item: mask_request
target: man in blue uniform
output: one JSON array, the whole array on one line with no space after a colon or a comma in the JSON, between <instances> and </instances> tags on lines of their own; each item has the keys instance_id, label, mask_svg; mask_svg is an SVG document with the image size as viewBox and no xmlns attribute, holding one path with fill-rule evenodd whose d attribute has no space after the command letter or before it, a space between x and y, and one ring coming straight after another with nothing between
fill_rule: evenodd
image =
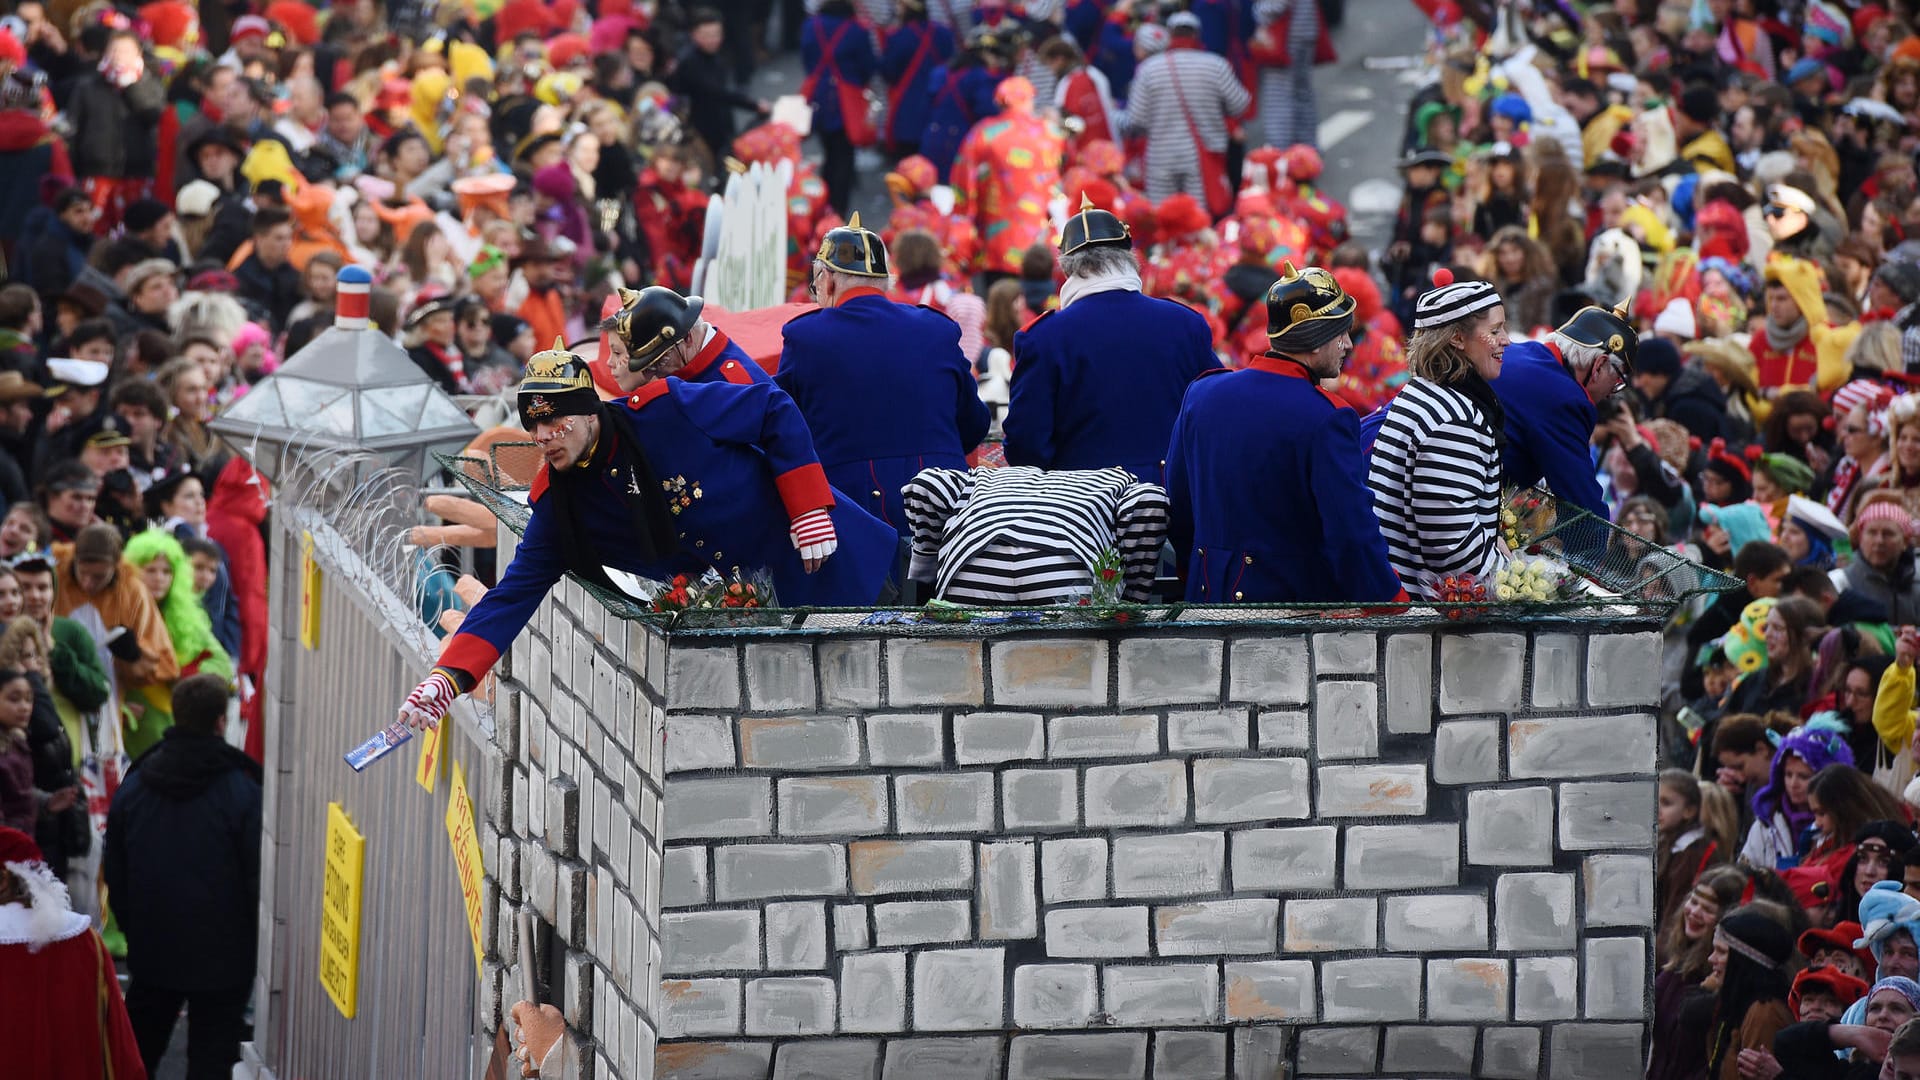
<instances>
[{"instance_id":1,"label":"man in blue uniform","mask_svg":"<svg viewBox=\"0 0 1920 1080\"><path fill-rule=\"evenodd\" d=\"M901 0L899 25L887 34L878 69L890 89L885 132L888 148L897 158L917 154L928 124L935 71L950 60L956 48L952 29L928 19L926 0Z\"/></svg>"},{"instance_id":2,"label":"man in blue uniform","mask_svg":"<svg viewBox=\"0 0 1920 1080\"><path fill-rule=\"evenodd\" d=\"M1198 374L1219 369L1207 323L1199 314L1178 302L1143 296L1129 229L1114 213L1096 207L1083 196L1082 209L1067 220L1062 232L1059 263L1066 276L1059 309L1044 314L1015 336L1009 407L1003 425L1007 463L1053 469L1094 469L1122 465L1144 482L1162 484L1162 460L1186 388Z\"/></svg>"},{"instance_id":3,"label":"man in blue uniform","mask_svg":"<svg viewBox=\"0 0 1920 1080\"><path fill-rule=\"evenodd\" d=\"M1633 374L1638 345L1636 332L1622 314L1589 305L1541 342L1515 342L1505 350L1501 373L1491 384L1505 412L1504 480L1521 488L1544 483L1556 496L1606 521L1609 517L1591 451L1591 438L1597 422L1596 404L1622 392Z\"/></svg>"},{"instance_id":4,"label":"man in blue uniform","mask_svg":"<svg viewBox=\"0 0 1920 1080\"><path fill-rule=\"evenodd\" d=\"M1327 271L1314 266L1297 273L1289 264L1267 294L1270 350L1243 369L1197 380L1186 393L1168 448L1166 465L1171 540L1183 570L1188 601L1212 603L1349 602L1358 604L1403 601L1408 597L1390 566L1368 488L1355 413L1340 398L1320 388L1319 380L1336 378L1352 348L1350 335L1355 303Z\"/></svg>"},{"instance_id":5,"label":"man in blue uniform","mask_svg":"<svg viewBox=\"0 0 1920 1080\"><path fill-rule=\"evenodd\" d=\"M655 380L673 376L685 382L723 382L742 385L769 381L766 372L720 330L700 317L705 305L702 297L685 297L664 286L653 286L637 291L621 289L618 295L622 306L599 325L610 341L609 367L623 392L630 393Z\"/></svg>"},{"instance_id":6,"label":"man in blue uniform","mask_svg":"<svg viewBox=\"0 0 1920 1080\"><path fill-rule=\"evenodd\" d=\"M772 384L687 383L671 378L649 382L624 399L601 403L586 363L557 347L531 358L518 395L522 423L542 449L544 462L532 486L530 522L510 564L445 645L433 673L414 690L400 710L400 718L423 728L437 721L458 694L472 689L516 637L549 589L565 572L611 588L604 566L656 580L708 566L730 576L765 569L772 577L775 603L787 606L869 605L880 599L898 542L892 530L857 507L836 499L818 463L804 422L788 397Z\"/></svg>"},{"instance_id":7,"label":"man in blue uniform","mask_svg":"<svg viewBox=\"0 0 1920 1080\"><path fill-rule=\"evenodd\" d=\"M790 321L783 328L784 348L775 382L791 396L807 422L830 484L908 538L912 532L902 506L901 488L924 468L966 469L966 456L985 436L990 420L968 361L960 349L958 324L935 309L897 304L884 294L888 273L885 245L879 235L861 226L857 211L848 225L828 232L810 269L810 292L821 308Z\"/></svg>"},{"instance_id":8,"label":"man in blue uniform","mask_svg":"<svg viewBox=\"0 0 1920 1080\"><path fill-rule=\"evenodd\" d=\"M953 163L963 140L977 122L1000 111L994 95L1000 82L1006 77L1010 65L1000 33L990 27L976 26L967 33L965 50L935 69L929 80L932 96L928 109L928 119L921 138L920 153L933 163L941 183L948 182Z\"/></svg>"}]
</instances>

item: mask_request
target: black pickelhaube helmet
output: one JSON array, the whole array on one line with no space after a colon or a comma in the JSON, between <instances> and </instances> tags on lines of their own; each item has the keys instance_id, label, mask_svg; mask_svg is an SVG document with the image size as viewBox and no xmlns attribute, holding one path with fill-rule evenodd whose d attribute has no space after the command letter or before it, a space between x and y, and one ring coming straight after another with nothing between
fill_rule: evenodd
<instances>
[{"instance_id":1,"label":"black pickelhaube helmet","mask_svg":"<svg viewBox=\"0 0 1920 1080\"><path fill-rule=\"evenodd\" d=\"M1356 307L1356 301L1327 270L1313 265L1297 271L1290 262L1283 262L1280 278L1267 290L1265 300L1268 316L1268 339L1273 340L1317 322L1326 324L1328 340L1350 326Z\"/></svg>"},{"instance_id":2,"label":"black pickelhaube helmet","mask_svg":"<svg viewBox=\"0 0 1920 1080\"><path fill-rule=\"evenodd\" d=\"M859 212L855 211L846 225L830 230L822 240L815 259L834 272L858 276L884 279L889 276L886 248L881 236L861 226Z\"/></svg>"},{"instance_id":3,"label":"black pickelhaube helmet","mask_svg":"<svg viewBox=\"0 0 1920 1080\"><path fill-rule=\"evenodd\" d=\"M684 296L664 286L650 286L638 291L623 289L619 291L620 309L609 317L610 329L620 337L627 348L629 370L639 372L656 363L667 350L685 339L699 319L704 307L704 299L698 296Z\"/></svg>"},{"instance_id":4,"label":"black pickelhaube helmet","mask_svg":"<svg viewBox=\"0 0 1920 1080\"><path fill-rule=\"evenodd\" d=\"M536 422L572 415L590 415L598 410L599 400L590 370L584 360L567 350L563 339L556 338L551 349L534 354L528 361L523 378L516 391L517 404L523 427L530 432Z\"/></svg>"},{"instance_id":5,"label":"black pickelhaube helmet","mask_svg":"<svg viewBox=\"0 0 1920 1080\"><path fill-rule=\"evenodd\" d=\"M1627 319L1624 302L1612 311L1596 306L1583 307L1557 331L1576 343L1603 349L1608 354L1619 358L1625 366L1625 374L1630 377L1635 369L1638 345L1637 333Z\"/></svg>"},{"instance_id":6,"label":"black pickelhaube helmet","mask_svg":"<svg viewBox=\"0 0 1920 1080\"><path fill-rule=\"evenodd\" d=\"M1068 255L1092 244L1118 244L1131 249L1132 239L1129 226L1113 212L1096 207L1083 191L1082 204L1078 211L1068 218L1062 229L1059 246L1060 255Z\"/></svg>"}]
</instances>

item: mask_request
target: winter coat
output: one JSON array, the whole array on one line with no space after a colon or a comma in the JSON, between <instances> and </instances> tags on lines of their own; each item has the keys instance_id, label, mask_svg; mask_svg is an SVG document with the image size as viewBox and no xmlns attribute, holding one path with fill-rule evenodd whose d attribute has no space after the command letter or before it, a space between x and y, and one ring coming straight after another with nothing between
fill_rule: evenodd
<instances>
[{"instance_id":1,"label":"winter coat","mask_svg":"<svg viewBox=\"0 0 1920 1080\"><path fill-rule=\"evenodd\" d=\"M103 76L93 75L78 83L65 109L75 135L72 150L74 172L80 177L129 178L153 178L157 156L156 139L160 117L165 107L165 86L150 72L123 90L108 83Z\"/></svg>"},{"instance_id":2,"label":"winter coat","mask_svg":"<svg viewBox=\"0 0 1920 1080\"><path fill-rule=\"evenodd\" d=\"M260 767L217 735L195 735L176 727L134 764L114 797L108 814L102 872L112 896L115 915L127 938L129 967L136 979L179 991L232 989L249 985L255 976L257 908L259 891L262 802Z\"/></svg>"},{"instance_id":3,"label":"winter coat","mask_svg":"<svg viewBox=\"0 0 1920 1080\"><path fill-rule=\"evenodd\" d=\"M22 110L0 111L0 246L11 253L22 236L29 214L40 206L38 187L41 178L49 175L72 176L72 168L64 144L36 114Z\"/></svg>"},{"instance_id":4,"label":"winter coat","mask_svg":"<svg viewBox=\"0 0 1920 1080\"><path fill-rule=\"evenodd\" d=\"M217 477L209 501L206 528L208 537L226 551L233 593L238 605L241 630L241 647L237 659L237 672L258 682L264 670L268 637L267 558L266 545L261 529L267 515L265 480L258 489L248 482L253 470L241 457L232 457Z\"/></svg>"},{"instance_id":5,"label":"winter coat","mask_svg":"<svg viewBox=\"0 0 1920 1080\"><path fill-rule=\"evenodd\" d=\"M1704 368L1689 366L1683 368L1671 381L1660 396L1649 403L1649 417L1672 419L1705 443L1726 435L1723 426L1726 414L1726 394Z\"/></svg>"}]
</instances>

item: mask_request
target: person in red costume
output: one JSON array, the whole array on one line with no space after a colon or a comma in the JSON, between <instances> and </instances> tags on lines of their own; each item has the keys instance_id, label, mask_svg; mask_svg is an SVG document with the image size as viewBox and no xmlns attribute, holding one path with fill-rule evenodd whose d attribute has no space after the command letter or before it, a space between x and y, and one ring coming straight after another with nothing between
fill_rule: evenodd
<instances>
[{"instance_id":1,"label":"person in red costume","mask_svg":"<svg viewBox=\"0 0 1920 1080\"><path fill-rule=\"evenodd\" d=\"M1109 82L1104 73L1088 64L1078 45L1068 35L1051 38L1040 50L1040 60L1053 71L1057 79L1053 104L1070 127L1069 154L1076 154L1093 142L1113 142L1120 134Z\"/></svg>"},{"instance_id":2,"label":"person in red costume","mask_svg":"<svg viewBox=\"0 0 1920 1080\"><path fill-rule=\"evenodd\" d=\"M266 547L261 532L270 496L268 481L237 454L229 459L217 476L207 505L207 536L227 552L233 590L239 606L242 642L235 669L240 679L241 714L247 722L244 751L256 761L263 761L264 745L260 692L267 655L268 619Z\"/></svg>"},{"instance_id":3,"label":"person in red costume","mask_svg":"<svg viewBox=\"0 0 1920 1080\"><path fill-rule=\"evenodd\" d=\"M1273 182L1274 206L1279 216L1292 219L1306 226L1311 246L1310 261L1320 261L1328 258L1334 248L1348 239L1347 209L1343 204L1329 197L1314 184L1322 175L1324 164L1321 155L1312 146L1297 144L1281 152L1278 174Z\"/></svg>"},{"instance_id":4,"label":"person in red costume","mask_svg":"<svg viewBox=\"0 0 1920 1080\"><path fill-rule=\"evenodd\" d=\"M1059 190L1063 142L1034 111L1034 86L1024 77L1014 76L1002 81L994 95L1004 112L977 123L964 140L953 169L957 213L974 218L984 244L976 269L990 275L1017 275L1027 248L1053 239L1048 203Z\"/></svg>"},{"instance_id":5,"label":"person in red costume","mask_svg":"<svg viewBox=\"0 0 1920 1080\"><path fill-rule=\"evenodd\" d=\"M1184 299L1196 293L1203 298L1213 283L1222 278L1233 261L1233 253L1223 248L1206 212L1191 195L1181 192L1170 196L1161 202L1155 219L1160 242L1145 270L1143 290L1150 295ZM1203 315L1213 315L1210 304L1199 308ZM1216 345L1224 335L1223 329L1216 326Z\"/></svg>"},{"instance_id":6,"label":"person in red costume","mask_svg":"<svg viewBox=\"0 0 1920 1080\"><path fill-rule=\"evenodd\" d=\"M148 1075L140 1057L112 960L88 917L72 911L66 888L53 876L34 840L18 830L0 827L0 1010L8 1019L7 1076L60 1078L64 1080L143 1080Z\"/></svg>"},{"instance_id":7,"label":"person in red costume","mask_svg":"<svg viewBox=\"0 0 1920 1080\"><path fill-rule=\"evenodd\" d=\"M932 192L938 181L936 169L931 160L916 154L902 159L885 178L893 207L882 239L891 248L899 235L913 229L925 230L938 239L945 254L946 272L951 275L963 276L977 257L980 245L979 234L972 219L956 213L943 213L933 201Z\"/></svg>"},{"instance_id":8,"label":"person in red costume","mask_svg":"<svg viewBox=\"0 0 1920 1080\"><path fill-rule=\"evenodd\" d=\"M635 198L636 220L648 246L654 282L682 291L690 286L693 267L700 254L709 197L698 186L698 171L688 150L677 146L658 147L650 165L641 172Z\"/></svg>"}]
</instances>

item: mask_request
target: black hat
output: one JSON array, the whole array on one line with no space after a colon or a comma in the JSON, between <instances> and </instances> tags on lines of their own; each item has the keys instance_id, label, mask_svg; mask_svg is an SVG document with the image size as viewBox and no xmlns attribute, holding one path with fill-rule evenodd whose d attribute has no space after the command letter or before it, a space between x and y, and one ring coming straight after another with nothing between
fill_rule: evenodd
<instances>
[{"instance_id":1,"label":"black hat","mask_svg":"<svg viewBox=\"0 0 1920 1080\"><path fill-rule=\"evenodd\" d=\"M152 199L142 198L127 206L123 216L123 220L129 232L143 232L159 223L162 219L172 212L172 208L166 204Z\"/></svg>"},{"instance_id":2,"label":"black hat","mask_svg":"<svg viewBox=\"0 0 1920 1080\"><path fill-rule=\"evenodd\" d=\"M591 415L598 411L600 403L587 362L565 350L564 341L556 338L553 349L534 354L529 360L524 378L515 391L522 427L529 431L540 421L575 415Z\"/></svg>"},{"instance_id":3,"label":"black hat","mask_svg":"<svg viewBox=\"0 0 1920 1080\"><path fill-rule=\"evenodd\" d=\"M1116 244L1129 248L1133 247L1129 225L1113 213L1095 206L1088 195L1083 192L1082 204L1077 213L1068 218L1062 230L1059 246L1061 255L1068 255L1093 244Z\"/></svg>"},{"instance_id":4,"label":"black hat","mask_svg":"<svg viewBox=\"0 0 1920 1080\"><path fill-rule=\"evenodd\" d=\"M1273 348L1282 351L1312 351L1351 329L1356 302L1327 270L1313 266L1297 272L1289 261L1283 262L1280 277L1267 291L1265 299L1269 323L1267 335Z\"/></svg>"},{"instance_id":5,"label":"black hat","mask_svg":"<svg viewBox=\"0 0 1920 1080\"><path fill-rule=\"evenodd\" d=\"M182 463L167 470L153 480L145 493L145 509L148 517L159 521L163 516L161 508L165 502L171 501L186 480L197 478L198 474Z\"/></svg>"},{"instance_id":6,"label":"black hat","mask_svg":"<svg viewBox=\"0 0 1920 1080\"><path fill-rule=\"evenodd\" d=\"M407 316L404 324L406 329L410 330L420 326L431 316L442 313L454 314L458 306L458 299L450 295L440 295L420 302Z\"/></svg>"},{"instance_id":7,"label":"black hat","mask_svg":"<svg viewBox=\"0 0 1920 1080\"><path fill-rule=\"evenodd\" d=\"M1870 839L1877 839L1887 844L1895 855L1904 855L1916 846L1915 832L1896 821L1883 819L1865 823L1856 830L1853 841L1856 845Z\"/></svg>"},{"instance_id":8,"label":"black hat","mask_svg":"<svg viewBox=\"0 0 1920 1080\"><path fill-rule=\"evenodd\" d=\"M1875 272L1874 277L1892 291L1905 304L1909 304L1920 298L1920 265L1899 260L1890 260L1883 263Z\"/></svg>"},{"instance_id":9,"label":"black hat","mask_svg":"<svg viewBox=\"0 0 1920 1080\"><path fill-rule=\"evenodd\" d=\"M206 147L216 145L227 149L238 157L244 158L248 151L221 125L215 125L194 138L188 145L188 158L197 165L201 151Z\"/></svg>"},{"instance_id":10,"label":"black hat","mask_svg":"<svg viewBox=\"0 0 1920 1080\"><path fill-rule=\"evenodd\" d=\"M1426 165L1444 167L1451 167L1454 161L1452 155L1436 149L1418 148L1411 152L1397 164L1397 168L1403 170L1418 166Z\"/></svg>"},{"instance_id":11,"label":"black hat","mask_svg":"<svg viewBox=\"0 0 1920 1080\"><path fill-rule=\"evenodd\" d=\"M704 307L703 297L683 296L671 289L656 285L637 291L621 289L618 294L622 306L602 324L621 338L627 349L629 371L640 372L654 365L667 350L685 340L699 319Z\"/></svg>"},{"instance_id":12,"label":"black hat","mask_svg":"<svg viewBox=\"0 0 1920 1080\"><path fill-rule=\"evenodd\" d=\"M1678 376L1682 366L1678 348L1668 339L1655 337L1640 345L1636 370L1650 375L1672 377Z\"/></svg>"},{"instance_id":13,"label":"black hat","mask_svg":"<svg viewBox=\"0 0 1920 1080\"><path fill-rule=\"evenodd\" d=\"M130 425L116 413L105 413L99 415L81 429L82 446L88 449L110 449L132 445Z\"/></svg>"},{"instance_id":14,"label":"black hat","mask_svg":"<svg viewBox=\"0 0 1920 1080\"><path fill-rule=\"evenodd\" d=\"M496 313L491 316L491 329L494 342L503 349L509 347L514 340L527 331L530 325L527 321L515 315L506 313Z\"/></svg>"},{"instance_id":15,"label":"black hat","mask_svg":"<svg viewBox=\"0 0 1920 1080\"><path fill-rule=\"evenodd\" d=\"M823 239L815 258L834 272L883 279L889 276L885 244L879 235L861 226L859 212L855 211L846 225L830 230Z\"/></svg>"},{"instance_id":16,"label":"black hat","mask_svg":"<svg viewBox=\"0 0 1920 1080\"><path fill-rule=\"evenodd\" d=\"M549 145L563 141L561 135L555 132L544 132L529 135L514 147L511 161L515 166L528 165L535 154Z\"/></svg>"},{"instance_id":17,"label":"black hat","mask_svg":"<svg viewBox=\"0 0 1920 1080\"><path fill-rule=\"evenodd\" d=\"M1623 305L1613 312L1599 307L1584 307L1558 329L1559 333L1580 344L1601 348L1611 356L1618 357L1624 365L1626 375L1631 376L1635 369L1638 350L1638 335L1626 318Z\"/></svg>"},{"instance_id":18,"label":"black hat","mask_svg":"<svg viewBox=\"0 0 1920 1080\"><path fill-rule=\"evenodd\" d=\"M1686 88L1679 97L1678 106L1681 113L1697 123L1710 124L1717 120L1721 112L1719 92L1715 87L1702 83L1696 83Z\"/></svg>"}]
</instances>

